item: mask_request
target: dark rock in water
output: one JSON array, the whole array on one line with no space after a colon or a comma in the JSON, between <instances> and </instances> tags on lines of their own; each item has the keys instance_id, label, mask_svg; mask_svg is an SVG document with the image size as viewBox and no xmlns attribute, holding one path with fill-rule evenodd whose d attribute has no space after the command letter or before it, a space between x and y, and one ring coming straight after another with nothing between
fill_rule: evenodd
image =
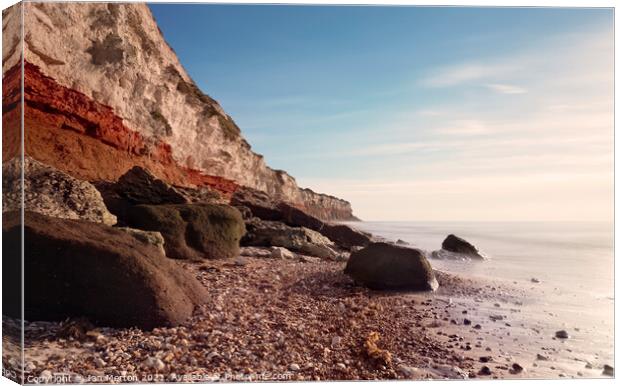
<instances>
[{"instance_id":1,"label":"dark rock in water","mask_svg":"<svg viewBox=\"0 0 620 386\"><path fill-rule=\"evenodd\" d=\"M372 289L383 289L434 290L439 286L432 269L423 252L417 249L407 248L386 243L372 243L367 247L351 254L344 272L350 276L356 281Z\"/></svg>"},{"instance_id":2,"label":"dark rock in water","mask_svg":"<svg viewBox=\"0 0 620 386\"><path fill-rule=\"evenodd\" d=\"M135 327L150 329L160 326L173 326L185 322L207 295L204 289L193 276L184 270L175 262L164 257L155 247L142 242L126 232L100 224L78 220L58 219L31 212L26 212L24 230L27 247L25 251L25 319L30 320L63 320L69 317L86 317L96 324L117 327ZM20 240L21 229L19 212L9 212L3 216L4 259L7 266L19 265L21 245ZM20 317L19 304L5 304L5 312ZM4 282L9 284L20 279L10 276L11 269L2 275ZM19 297L12 297L14 303L19 303Z\"/></svg>"},{"instance_id":3,"label":"dark rock in water","mask_svg":"<svg viewBox=\"0 0 620 386\"><path fill-rule=\"evenodd\" d=\"M169 258L193 260L232 258L239 255L239 243L245 232L245 227L240 212L236 209L227 205L205 204L188 204L184 205L139 205L128 208L127 221L131 227L150 231L159 231L165 239L164 247Z\"/></svg>"},{"instance_id":4,"label":"dark rock in water","mask_svg":"<svg viewBox=\"0 0 620 386\"><path fill-rule=\"evenodd\" d=\"M135 166L120 177L115 185L116 192L125 198L132 204L144 204L148 205L171 204L182 204L188 201L181 193L161 180L157 178L144 168Z\"/></svg>"},{"instance_id":5,"label":"dark rock in water","mask_svg":"<svg viewBox=\"0 0 620 386\"><path fill-rule=\"evenodd\" d=\"M613 377L614 375L614 367L608 365L604 365L603 372L602 374L604 375Z\"/></svg>"},{"instance_id":6,"label":"dark rock in water","mask_svg":"<svg viewBox=\"0 0 620 386\"><path fill-rule=\"evenodd\" d=\"M459 253L482 259L486 258L479 252L477 248L465 240L454 235L450 233L442 244L442 249L452 252Z\"/></svg>"},{"instance_id":7,"label":"dark rock in water","mask_svg":"<svg viewBox=\"0 0 620 386\"><path fill-rule=\"evenodd\" d=\"M569 334L564 330L558 330L560 331L556 331L555 336L556 338L563 339L567 339L569 338Z\"/></svg>"}]
</instances>

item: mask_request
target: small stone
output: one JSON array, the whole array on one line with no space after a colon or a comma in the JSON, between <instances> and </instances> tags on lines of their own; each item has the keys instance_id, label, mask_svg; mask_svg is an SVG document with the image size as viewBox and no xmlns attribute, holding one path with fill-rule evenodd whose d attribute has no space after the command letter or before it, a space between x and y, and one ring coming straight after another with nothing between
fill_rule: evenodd
<instances>
[{"instance_id":1,"label":"small stone","mask_svg":"<svg viewBox=\"0 0 620 386\"><path fill-rule=\"evenodd\" d=\"M403 376L406 378L411 378L416 379L421 378L421 373L419 369L415 367L411 367L402 364L397 367L397 371Z\"/></svg>"},{"instance_id":2,"label":"small stone","mask_svg":"<svg viewBox=\"0 0 620 386\"><path fill-rule=\"evenodd\" d=\"M338 336L333 336L331 340L331 347L334 348L339 346L341 342L342 338Z\"/></svg>"},{"instance_id":3,"label":"small stone","mask_svg":"<svg viewBox=\"0 0 620 386\"><path fill-rule=\"evenodd\" d=\"M281 247L272 247L271 252L271 258L289 260L291 260L295 258L295 254L289 250L285 248Z\"/></svg>"},{"instance_id":4,"label":"small stone","mask_svg":"<svg viewBox=\"0 0 620 386\"><path fill-rule=\"evenodd\" d=\"M33 372L36 368L35 364L31 362L27 362L25 366L25 371L28 372Z\"/></svg>"},{"instance_id":5,"label":"small stone","mask_svg":"<svg viewBox=\"0 0 620 386\"><path fill-rule=\"evenodd\" d=\"M536 278L531 278L531 282L534 283L540 283L540 280Z\"/></svg>"},{"instance_id":6,"label":"small stone","mask_svg":"<svg viewBox=\"0 0 620 386\"><path fill-rule=\"evenodd\" d=\"M101 358L95 358L94 363L97 368L101 368L106 366L108 364Z\"/></svg>"},{"instance_id":7,"label":"small stone","mask_svg":"<svg viewBox=\"0 0 620 386\"><path fill-rule=\"evenodd\" d=\"M209 361L210 361L216 357L220 356L217 352L213 351L214 352L210 352L207 356L206 358L208 362Z\"/></svg>"},{"instance_id":8,"label":"small stone","mask_svg":"<svg viewBox=\"0 0 620 386\"><path fill-rule=\"evenodd\" d=\"M550 359L548 357L541 354L537 354L537 355L536 359L539 360L546 361Z\"/></svg>"},{"instance_id":9,"label":"small stone","mask_svg":"<svg viewBox=\"0 0 620 386\"><path fill-rule=\"evenodd\" d=\"M146 366L154 369L157 371L162 370L165 368L165 364L158 358L152 357L150 357L145 360L145 364Z\"/></svg>"},{"instance_id":10,"label":"small stone","mask_svg":"<svg viewBox=\"0 0 620 386\"><path fill-rule=\"evenodd\" d=\"M487 366L484 366L479 370L478 375L482 375L487 376L491 375L492 373L491 369Z\"/></svg>"},{"instance_id":11,"label":"small stone","mask_svg":"<svg viewBox=\"0 0 620 386\"><path fill-rule=\"evenodd\" d=\"M289 369L290 371L294 371L295 372L300 371L300 369L301 369L299 365L295 363L293 363L289 365Z\"/></svg>"},{"instance_id":12,"label":"small stone","mask_svg":"<svg viewBox=\"0 0 620 386\"><path fill-rule=\"evenodd\" d=\"M44 382L49 382L52 380L53 376L52 372L49 370L45 370L40 373L39 378Z\"/></svg>"},{"instance_id":13,"label":"small stone","mask_svg":"<svg viewBox=\"0 0 620 386\"><path fill-rule=\"evenodd\" d=\"M593 367L591 363L587 362L586 361L585 368L590 369L594 368Z\"/></svg>"},{"instance_id":14,"label":"small stone","mask_svg":"<svg viewBox=\"0 0 620 386\"><path fill-rule=\"evenodd\" d=\"M567 339L569 338L569 334L564 330L558 330L560 331L556 331L555 336L556 338L563 339Z\"/></svg>"},{"instance_id":15,"label":"small stone","mask_svg":"<svg viewBox=\"0 0 620 386\"><path fill-rule=\"evenodd\" d=\"M477 329L481 329L481 325L479 324L477 324L472 328Z\"/></svg>"},{"instance_id":16,"label":"small stone","mask_svg":"<svg viewBox=\"0 0 620 386\"><path fill-rule=\"evenodd\" d=\"M234 264L237 266L246 266L248 263L248 259L242 256L238 256L234 261Z\"/></svg>"},{"instance_id":17,"label":"small stone","mask_svg":"<svg viewBox=\"0 0 620 386\"><path fill-rule=\"evenodd\" d=\"M613 377L614 375L614 369L613 367L608 365L604 365L603 372L602 374L608 376Z\"/></svg>"},{"instance_id":18,"label":"small stone","mask_svg":"<svg viewBox=\"0 0 620 386\"><path fill-rule=\"evenodd\" d=\"M492 361L492 357L490 356L483 356L479 358L479 361L483 363L487 363L491 361Z\"/></svg>"},{"instance_id":19,"label":"small stone","mask_svg":"<svg viewBox=\"0 0 620 386\"><path fill-rule=\"evenodd\" d=\"M521 365L517 363L513 363L512 368L512 373L515 374L521 373L524 369Z\"/></svg>"},{"instance_id":20,"label":"small stone","mask_svg":"<svg viewBox=\"0 0 620 386\"><path fill-rule=\"evenodd\" d=\"M463 324L466 325L471 325L472 321L466 318L463 320Z\"/></svg>"},{"instance_id":21,"label":"small stone","mask_svg":"<svg viewBox=\"0 0 620 386\"><path fill-rule=\"evenodd\" d=\"M339 368L344 370L345 368L346 370L346 365L343 363L337 363L336 367L337 366Z\"/></svg>"}]
</instances>

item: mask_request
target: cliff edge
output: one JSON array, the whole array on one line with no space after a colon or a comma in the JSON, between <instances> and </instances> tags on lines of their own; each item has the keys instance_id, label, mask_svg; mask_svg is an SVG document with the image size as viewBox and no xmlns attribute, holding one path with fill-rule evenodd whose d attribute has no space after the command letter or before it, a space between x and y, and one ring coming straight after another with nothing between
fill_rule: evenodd
<instances>
[{"instance_id":1,"label":"cliff edge","mask_svg":"<svg viewBox=\"0 0 620 386\"><path fill-rule=\"evenodd\" d=\"M201 91L186 72L173 50L165 41L147 5L143 4L67 3L24 3L24 61L25 138L26 154L79 178L95 181L113 181L134 165L142 166L171 184L182 186L210 186L229 196L241 185L263 191L275 199L286 201L324 220L354 220L350 203L338 198L299 188L294 178L285 172L269 168L261 155L254 153L237 126L216 101ZM17 84L20 72L20 50L5 50L3 57L3 84ZM19 45L17 42L7 42L9 47ZM6 107L4 116L12 113Z\"/></svg>"}]
</instances>

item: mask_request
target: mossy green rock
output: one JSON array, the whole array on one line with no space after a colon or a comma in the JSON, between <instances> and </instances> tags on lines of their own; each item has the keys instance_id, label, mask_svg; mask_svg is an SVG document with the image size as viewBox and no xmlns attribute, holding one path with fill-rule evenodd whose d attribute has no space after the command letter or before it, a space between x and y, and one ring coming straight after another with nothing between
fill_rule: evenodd
<instances>
[{"instance_id":1,"label":"mossy green rock","mask_svg":"<svg viewBox=\"0 0 620 386\"><path fill-rule=\"evenodd\" d=\"M240 211L228 205L204 204L170 204L166 205L137 205L128 209L128 226L144 230L160 232L165 240L164 248L168 257L178 259L198 260L203 259L220 259L236 257L239 253L239 242L245 233L245 227Z\"/></svg>"}]
</instances>

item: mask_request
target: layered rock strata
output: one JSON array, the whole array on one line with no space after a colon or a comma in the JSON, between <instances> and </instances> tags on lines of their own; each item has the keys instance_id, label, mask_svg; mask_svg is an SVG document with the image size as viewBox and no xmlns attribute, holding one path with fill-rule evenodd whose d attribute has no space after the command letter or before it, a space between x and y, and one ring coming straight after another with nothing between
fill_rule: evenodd
<instances>
[{"instance_id":1,"label":"layered rock strata","mask_svg":"<svg viewBox=\"0 0 620 386\"><path fill-rule=\"evenodd\" d=\"M168 183L180 186L212 186L229 197L241 185L264 191L275 199L285 201L323 220L354 220L350 204L344 200L299 188L293 178L285 172L269 168L262 157L254 152L242 136L239 128L218 103L199 89L182 67L173 50L167 45L148 7L143 4L69 3L25 3L24 8L24 58L25 140L26 152L35 158L79 178L91 181L114 181L133 166L141 166ZM4 87L16 86L21 72L20 51L6 51L3 63ZM14 114L16 105L10 98L3 100L4 114Z\"/></svg>"}]
</instances>

